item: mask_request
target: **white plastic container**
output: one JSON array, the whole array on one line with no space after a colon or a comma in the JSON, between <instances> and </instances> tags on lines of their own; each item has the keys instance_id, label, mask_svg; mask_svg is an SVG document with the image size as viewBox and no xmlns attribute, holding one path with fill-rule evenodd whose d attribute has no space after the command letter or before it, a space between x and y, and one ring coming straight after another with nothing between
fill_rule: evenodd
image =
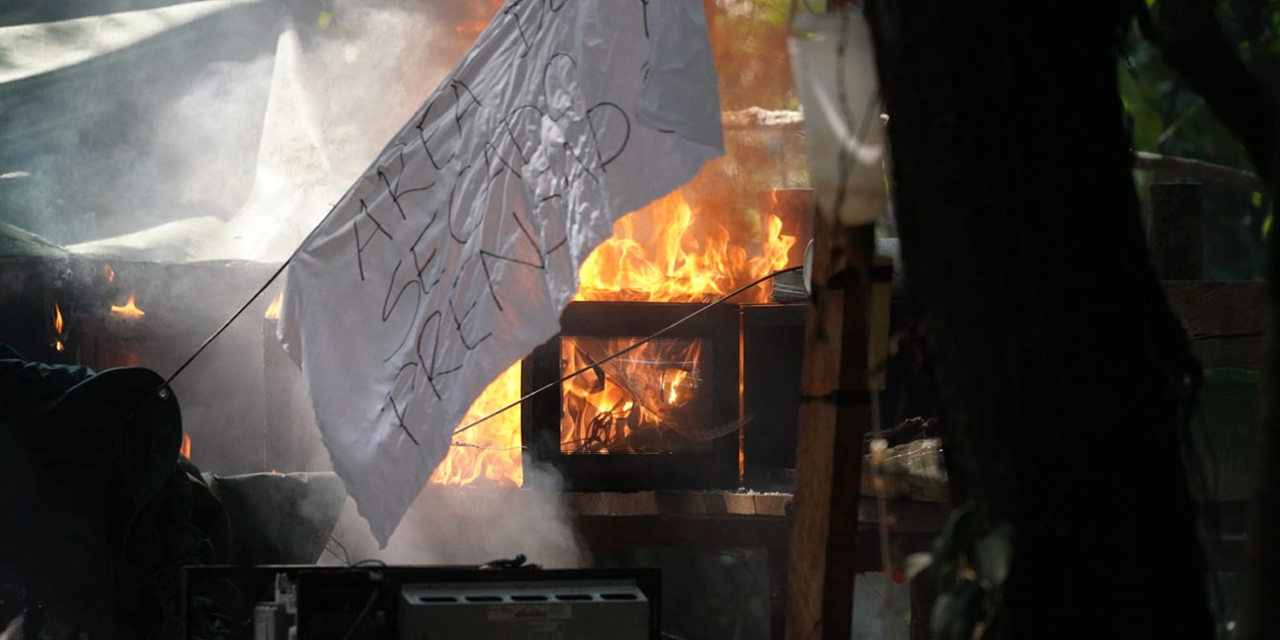
<instances>
[{"instance_id":1,"label":"white plastic container","mask_svg":"<svg viewBox=\"0 0 1280 640\"><path fill-rule=\"evenodd\" d=\"M803 126L812 186L815 190L818 212L828 221L850 226L873 224L885 209L887 196L884 165L886 142L874 55L869 28L860 10L826 14L807 13L797 16L789 45L794 74L804 112Z\"/></svg>"}]
</instances>

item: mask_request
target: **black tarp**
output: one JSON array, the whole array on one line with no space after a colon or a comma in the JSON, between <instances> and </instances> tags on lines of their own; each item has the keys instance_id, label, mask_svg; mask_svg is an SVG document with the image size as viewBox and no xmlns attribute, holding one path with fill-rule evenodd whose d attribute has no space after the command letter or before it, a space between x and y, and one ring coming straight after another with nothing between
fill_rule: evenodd
<instances>
[{"instance_id":1,"label":"black tarp","mask_svg":"<svg viewBox=\"0 0 1280 640\"><path fill-rule=\"evenodd\" d=\"M86 367L46 365L22 360L17 354L0 347L0 537L0 574L12 595L15 583L23 593L21 608L5 602L9 614L25 608L27 638L42 627L45 637L73 637L86 632L90 638L181 637L181 567L217 560L213 538L227 531L221 508L200 479L199 472L177 454L183 432L177 399L167 390L158 394L164 380L152 370L127 367L96 373Z\"/></svg>"}]
</instances>

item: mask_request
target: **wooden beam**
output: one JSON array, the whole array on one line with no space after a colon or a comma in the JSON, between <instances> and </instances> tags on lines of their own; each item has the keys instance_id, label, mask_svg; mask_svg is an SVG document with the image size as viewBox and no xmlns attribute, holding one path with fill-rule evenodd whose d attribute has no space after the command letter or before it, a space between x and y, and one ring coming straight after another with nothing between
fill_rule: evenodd
<instances>
[{"instance_id":1,"label":"wooden beam","mask_svg":"<svg viewBox=\"0 0 1280 640\"><path fill-rule=\"evenodd\" d=\"M1199 281L1167 281L1162 283L1169 304L1181 321L1188 334L1193 352L1205 368L1239 368L1253 370L1262 370L1265 357L1265 330L1267 318L1266 283L1260 280L1229 282Z\"/></svg>"},{"instance_id":2,"label":"wooden beam","mask_svg":"<svg viewBox=\"0 0 1280 640\"><path fill-rule=\"evenodd\" d=\"M864 431L869 423L867 363L869 282L857 274L869 274L875 236L871 226L831 228L819 218L815 223L813 275L814 288L806 334L801 407L798 428L797 473L788 588L788 638L792 640L847 640L851 634L854 580L858 564L855 546Z\"/></svg>"},{"instance_id":3,"label":"wooden beam","mask_svg":"<svg viewBox=\"0 0 1280 640\"><path fill-rule=\"evenodd\" d=\"M1191 180L1248 191L1266 192L1267 188L1265 182L1255 173L1195 159L1138 151L1134 151L1134 169L1155 172L1166 178L1173 178L1185 180Z\"/></svg>"}]
</instances>

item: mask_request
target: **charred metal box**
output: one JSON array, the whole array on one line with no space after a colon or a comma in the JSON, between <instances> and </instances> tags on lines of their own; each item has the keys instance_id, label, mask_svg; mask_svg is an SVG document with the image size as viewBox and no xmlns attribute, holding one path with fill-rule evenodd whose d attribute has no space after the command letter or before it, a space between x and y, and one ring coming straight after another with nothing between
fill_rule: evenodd
<instances>
[{"instance_id":1,"label":"charred metal box","mask_svg":"<svg viewBox=\"0 0 1280 640\"><path fill-rule=\"evenodd\" d=\"M522 417L522 435L528 459L553 465L562 473L570 491L610 491L735 488L739 480L739 322L737 306L715 305L638 347L639 341L671 325L703 306L695 303L611 302L571 302L561 316L562 333L534 350L523 362L522 394L550 386L526 401Z\"/></svg>"}]
</instances>

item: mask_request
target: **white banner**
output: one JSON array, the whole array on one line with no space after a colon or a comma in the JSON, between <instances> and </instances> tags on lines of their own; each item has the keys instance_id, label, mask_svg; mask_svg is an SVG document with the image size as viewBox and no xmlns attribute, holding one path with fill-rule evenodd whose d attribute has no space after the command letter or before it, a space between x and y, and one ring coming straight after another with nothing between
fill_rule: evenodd
<instances>
[{"instance_id":1,"label":"white banner","mask_svg":"<svg viewBox=\"0 0 1280 640\"><path fill-rule=\"evenodd\" d=\"M453 430L486 383L558 331L558 315L577 290L577 269L592 249L610 234L612 221L683 185L723 148L714 68L701 0L508 0L463 60L378 157L296 255L289 270L280 327L280 338L301 366L333 465L383 545L450 446Z\"/></svg>"}]
</instances>

